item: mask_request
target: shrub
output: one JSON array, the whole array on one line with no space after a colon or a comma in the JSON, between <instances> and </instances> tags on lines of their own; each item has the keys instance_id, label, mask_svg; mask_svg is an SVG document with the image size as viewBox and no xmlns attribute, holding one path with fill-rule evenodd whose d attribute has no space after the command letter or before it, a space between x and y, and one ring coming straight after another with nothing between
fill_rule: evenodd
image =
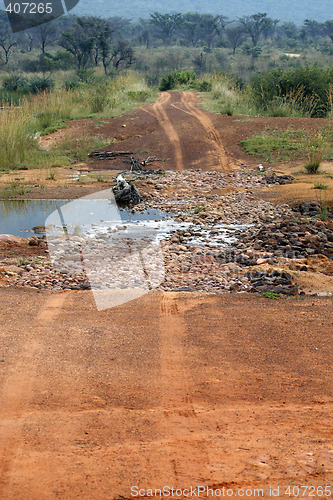
<instances>
[{"instance_id":1,"label":"shrub","mask_svg":"<svg viewBox=\"0 0 333 500\"><path fill-rule=\"evenodd\" d=\"M172 89L178 86L178 85L182 85L193 86L194 82L196 81L197 77L196 73L192 70L183 71L179 72L178 71L174 71L162 77L159 87L159 90L164 91Z\"/></svg>"},{"instance_id":2,"label":"shrub","mask_svg":"<svg viewBox=\"0 0 333 500\"><path fill-rule=\"evenodd\" d=\"M98 113L102 112L109 103L110 102L108 98L106 85L98 87L97 88L95 92L94 92L92 96L89 100L89 103L91 107L91 112L94 113Z\"/></svg>"},{"instance_id":3,"label":"shrub","mask_svg":"<svg viewBox=\"0 0 333 500\"><path fill-rule=\"evenodd\" d=\"M252 91L255 102L260 107L267 110L279 101L288 106L293 110L303 113L304 116L317 117L325 117L329 110L328 93L330 83L333 77L333 67L325 68L316 65L294 68L290 68L286 70L278 69L265 73L260 73L255 76L251 83Z\"/></svg>"},{"instance_id":4,"label":"shrub","mask_svg":"<svg viewBox=\"0 0 333 500\"><path fill-rule=\"evenodd\" d=\"M155 75L148 75L146 79L147 85L150 87L156 87L158 84L158 77Z\"/></svg>"},{"instance_id":5,"label":"shrub","mask_svg":"<svg viewBox=\"0 0 333 500\"><path fill-rule=\"evenodd\" d=\"M203 92L210 92L212 89L212 83L208 81L204 80L203 81L198 83L195 87L198 91Z\"/></svg>"},{"instance_id":6,"label":"shrub","mask_svg":"<svg viewBox=\"0 0 333 500\"><path fill-rule=\"evenodd\" d=\"M53 79L42 77L38 77L33 79L32 79L29 86L30 88L30 92L33 94L37 94L43 92L49 91L53 89L55 84Z\"/></svg>"},{"instance_id":7,"label":"shrub","mask_svg":"<svg viewBox=\"0 0 333 500\"><path fill-rule=\"evenodd\" d=\"M4 77L3 82L3 89L10 92L16 91L23 92L23 93L27 91L29 87L29 80L26 78L16 74L15 74Z\"/></svg>"}]
</instances>

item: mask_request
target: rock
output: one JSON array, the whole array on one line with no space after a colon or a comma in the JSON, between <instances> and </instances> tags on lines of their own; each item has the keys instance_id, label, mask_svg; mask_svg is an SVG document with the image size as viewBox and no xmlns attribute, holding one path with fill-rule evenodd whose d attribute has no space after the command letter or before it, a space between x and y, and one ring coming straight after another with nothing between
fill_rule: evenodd
<instances>
[{"instance_id":1,"label":"rock","mask_svg":"<svg viewBox=\"0 0 333 500\"><path fill-rule=\"evenodd\" d=\"M33 230L35 234L45 234L45 225L41 225L39 226L35 226L31 229Z\"/></svg>"},{"instance_id":2,"label":"rock","mask_svg":"<svg viewBox=\"0 0 333 500\"><path fill-rule=\"evenodd\" d=\"M11 244L21 244L26 243L26 240L27 239L16 236L5 234L0 234L0 242Z\"/></svg>"},{"instance_id":3,"label":"rock","mask_svg":"<svg viewBox=\"0 0 333 500\"><path fill-rule=\"evenodd\" d=\"M9 265L11 266L6 266L6 267L1 269L1 272L3 272L10 276L17 275L22 275L24 271L23 270L23 269L19 267L14 265Z\"/></svg>"},{"instance_id":4,"label":"rock","mask_svg":"<svg viewBox=\"0 0 333 500\"><path fill-rule=\"evenodd\" d=\"M31 246L37 246L39 245L39 241L37 237L35 236L31 236L33 237L28 238L28 244Z\"/></svg>"}]
</instances>

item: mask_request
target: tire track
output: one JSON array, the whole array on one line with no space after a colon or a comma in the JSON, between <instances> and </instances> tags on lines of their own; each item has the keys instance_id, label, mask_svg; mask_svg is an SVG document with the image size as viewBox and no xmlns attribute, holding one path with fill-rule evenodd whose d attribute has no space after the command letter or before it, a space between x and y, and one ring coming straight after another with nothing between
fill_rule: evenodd
<instances>
[{"instance_id":1,"label":"tire track","mask_svg":"<svg viewBox=\"0 0 333 500\"><path fill-rule=\"evenodd\" d=\"M54 321L60 312L66 297L65 293L48 297L43 308L36 317L36 322L29 327L35 331L33 340L29 338L24 345L20 353L18 363L12 367L11 371L3 388L1 396L2 400L0 414L1 418L0 429L0 498L9 498L7 493L10 479L10 471L15 460L16 452L20 445L22 428L24 424L24 411L22 411L29 403L35 380L37 376L37 368L35 360L36 354L41 351L43 344L43 339L47 337L45 328Z\"/></svg>"},{"instance_id":2,"label":"tire track","mask_svg":"<svg viewBox=\"0 0 333 500\"><path fill-rule=\"evenodd\" d=\"M160 306L160 346L162 386L162 407L164 418L161 424L164 436L167 440L165 447L169 458L170 471L176 482L183 485L194 484L209 477L209 461L208 445L203 437L203 430L197 416L196 410L190 394L191 390L186 367L186 361L184 353L184 338L186 330L186 326L176 293L168 292L162 295Z\"/></svg>"},{"instance_id":3,"label":"tire track","mask_svg":"<svg viewBox=\"0 0 333 500\"><path fill-rule=\"evenodd\" d=\"M184 170L184 165L180 139L178 134L172 124L168 116L164 107L170 99L171 95L167 92L161 94L160 99L153 105L153 109L156 119L163 129L165 133L169 139L174 148L175 154L176 170Z\"/></svg>"},{"instance_id":4,"label":"tire track","mask_svg":"<svg viewBox=\"0 0 333 500\"><path fill-rule=\"evenodd\" d=\"M218 130L214 126L209 116L196 105L195 96L192 92L182 92L181 101L189 112L199 121L204 128L207 134L208 138L212 143L218 154L219 161L222 171L226 173L231 171L228 159L222 142Z\"/></svg>"}]
</instances>

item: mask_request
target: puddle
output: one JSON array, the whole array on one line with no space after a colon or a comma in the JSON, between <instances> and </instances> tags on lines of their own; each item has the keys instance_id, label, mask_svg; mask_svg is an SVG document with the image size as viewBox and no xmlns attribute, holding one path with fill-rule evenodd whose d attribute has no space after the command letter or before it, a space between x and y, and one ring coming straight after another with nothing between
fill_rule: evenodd
<instances>
[{"instance_id":1,"label":"puddle","mask_svg":"<svg viewBox=\"0 0 333 500\"><path fill-rule=\"evenodd\" d=\"M28 238L36 233L31 229L36 226L44 225L47 217L49 215L63 205L65 205L70 200L0 200L0 234L9 234Z\"/></svg>"},{"instance_id":2,"label":"puddle","mask_svg":"<svg viewBox=\"0 0 333 500\"><path fill-rule=\"evenodd\" d=\"M173 232L180 229L185 231L191 227L192 235L186 239L186 244L210 247L214 247L230 245L238 239L233 234L234 230L244 229L242 225L217 225L212 229L206 229L189 222L179 222L173 219L173 214L168 214L158 210L135 211L134 213L129 209L116 208L110 199L89 199L81 198L72 202L68 199L56 200L0 200L0 234L10 234L27 238L35 234L44 234L44 226L47 220L53 227L52 231L54 235L64 233L64 227L60 224L65 220L66 231L70 234L77 235L83 235L89 239L101 235L111 236L115 239L127 238L136 239L145 236L153 236L157 242L167 237ZM43 226L37 230L38 226Z\"/></svg>"},{"instance_id":3,"label":"puddle","mask_svg":"<svg viewBox=\"0 0 333 500\"><path fill-rule=\"evenodd\" d=\"M148 210L144 212L136 212L133 214L129 209L120 209L115 215L115 209L113 204L108 200L87 200L83 199L75 200L75 204L67 205L72 201L67 199L61 200L0 200L0 234L10 234L27 238L36 234L32 227L44 226L47 218L54 212L59 213L64 206L63 211L66 205L70 208L69 225L73 227L73 231L78 224L81 215L84 214L84 224L80 223L80 230L86 234L92 236L98 232L107 232L108 228L119 226L117 229L121 228L123 222L130 222L133 227L137 227L139 233L141 227L146 226L151 227L152 230L160 229L164 233L171 231L173 227L171 223L165 219L170 217L170 215L157 210ZM173 223L177 225L175 229L180 226L175 222ZM124 234L125 229L120 233Z\"/></svg>"}]
</instances>

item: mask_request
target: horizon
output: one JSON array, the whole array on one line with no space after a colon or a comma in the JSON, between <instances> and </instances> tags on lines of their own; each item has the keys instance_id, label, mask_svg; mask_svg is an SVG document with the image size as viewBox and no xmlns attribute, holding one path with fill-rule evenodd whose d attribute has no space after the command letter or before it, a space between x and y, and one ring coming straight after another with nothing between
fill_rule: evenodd
<instances>
[{"instance_id":1,"label":"horizon","mask_svg":"<svg viewBox=\"0 0 333 500\"><path fill-rule=\"evenodd\" d=\"M162 13L181 13L194 12L225 15L229 20L235 20L242 16L250 15L261 12L265 12L268 16L281 22L293 22L299 26L307 19L323 22L333 18L333 8L328 8L330 0L324 1L314 6L312 0L294 0L292 3L287 0L281 0L279 4L271 0L235 0L232 5L226 2L218 2L215 0L207 0L204 4L196 0L184 0L180 9L175 0L168 1L168 8L165 8L165 4L159 0L152 2L143 2L143 0L131 0L131 2L116 0L99 0L93 3L89 0L82 0L71 10L67 11L67 15L84 16L95 16L104 18L117 16L129 19L134 23L140 19L148 19L150 14L156 11ZM4 2L0 0L0 9L5 10Z\"/></svg>"}]
</instances>

